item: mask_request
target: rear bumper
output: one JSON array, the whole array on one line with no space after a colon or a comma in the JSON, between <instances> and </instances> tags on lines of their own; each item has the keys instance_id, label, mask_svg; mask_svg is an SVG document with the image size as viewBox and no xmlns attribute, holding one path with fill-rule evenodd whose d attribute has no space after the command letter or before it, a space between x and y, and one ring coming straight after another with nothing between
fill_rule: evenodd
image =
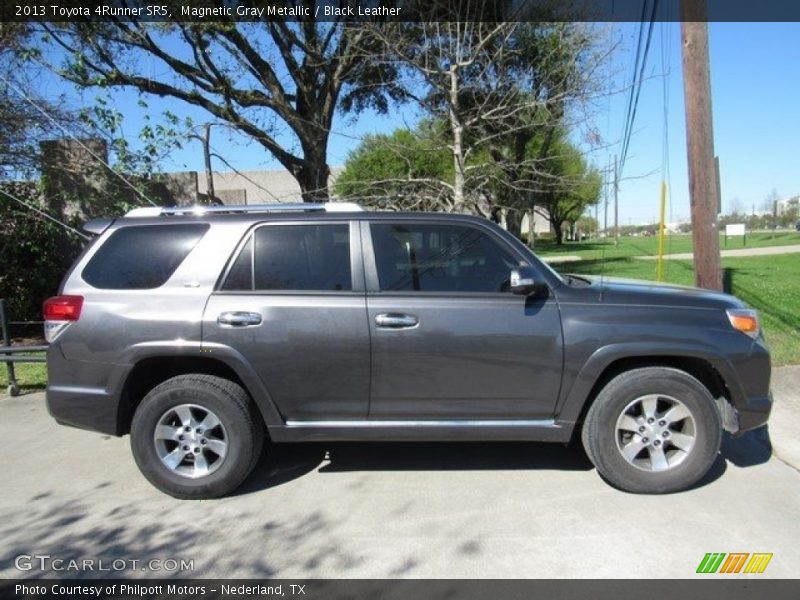
<instances>
[{"instance_id":1,"label":"rear bumper","mask_svg":"<svg viewBox=\"0 0 800 600\"><path fill-rule=\"evenodd\" d=\"M60 424L66 425L112 435L118 435L118 405L114 398L102 388L95 388L64 386L48 386L46 393L46 401L49 413Z\"/></svg>"},{"instance_id":2,"label":"rear bumper","mask_svg":"<svg viewBox=\"0 0 800 600\"><path fill-rule=\"evenodd\" d=\"M57 341L50 346L47 353L48 385L46 391L46 403L50 414L58 423L112 435L119 435L119 398L110 391L116 389L117 374L122 367L114 364L73 360L67 360L62 353L60 345Z\"/></svg>"}]
</instances>

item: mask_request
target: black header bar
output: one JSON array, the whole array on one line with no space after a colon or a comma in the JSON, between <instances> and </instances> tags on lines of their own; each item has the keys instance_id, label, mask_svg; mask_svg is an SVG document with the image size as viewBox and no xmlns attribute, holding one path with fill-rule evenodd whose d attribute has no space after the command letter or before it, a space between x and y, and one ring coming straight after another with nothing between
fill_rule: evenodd
<instances>
[{"instance_id":1,"label":"black header bar","mask_svg":"<svg viewBox=\"0 0 800 600\"><path fill-rule=\"evenodd\" d=\"M556 21L637 22L644 21L675 22L684 20L724 22L800 22L800 0L706 0L707 11L705 16L697 13L697 0L315 0L3 0L0 4L0 22L44 21L56 22L117 20L128 21L157 22L175 21L200 23L225 21L236 22L290 21L313 20L324 22L396 21L403 22L426 21Z\"/></svg>"}]
</instances>

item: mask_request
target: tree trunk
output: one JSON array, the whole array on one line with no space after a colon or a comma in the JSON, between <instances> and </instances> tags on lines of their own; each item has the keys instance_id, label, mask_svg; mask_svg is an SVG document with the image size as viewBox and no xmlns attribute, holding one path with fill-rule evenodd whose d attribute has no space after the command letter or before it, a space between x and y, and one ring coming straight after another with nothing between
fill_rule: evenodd
<instances>
[{"instance_id":1,"label":"tree trunk","mask_svg":"<svg viewBox=\"0 0 800 600\"><path fill-rule=\"evenodd\" d=\"M452 148L454 164L453 207L455 212L463 212L465 203L464 195L465 181L465 168L463 152L463 127L458 117L459 100L458 95L459 88L458 83L458 73L457 66L450 67L450 90L449 105L450 125L453 138L453 144Z\"/></svg>"},{"instance_id":2,"label":"tree trunk","mask_svg":"<svg viewBox=\"0 0 800 600\"><path fill-rule=\"evenodd\" d=\"M303 145L304 155L304 160L294 173L300 187L303 202L327 202L329 198L328 182L330 171L327 162L327 136L321 136L325 139L318 139Z\"/></svg>"},{"instance_id":3,"label":"tree trunk","mask_svg":"<svg viewBox=\"0 0 800 600\"><path fill-rule=\"evenodd\" d=\"M515 209L509 209L506 214L506 221L507 231L516 237L521 240L522 221L525 213L523 211Z\"/></svg>"},{"instance_id":4,"label":"tree trunk","mask_svg":"<svg viewBox=\"0 0 800 600\"><path fill-rule=\"evenodd\" d=\"M556 242L557 245L563 245L563 222L552 221Z\"/></svg>"},{"instance_id":5,"label":"tree trunk","mask_svg":"<svg viewBox=\"0 0 800 600\"><path fill-rule=\"evenodd\" d=\"M204 127L203 148L206 179L207 191L207 203L213 205L217 203L214 185L212 165L211 161L210 144L211 123L206 123Z\"/></svg>"}]
</instances>

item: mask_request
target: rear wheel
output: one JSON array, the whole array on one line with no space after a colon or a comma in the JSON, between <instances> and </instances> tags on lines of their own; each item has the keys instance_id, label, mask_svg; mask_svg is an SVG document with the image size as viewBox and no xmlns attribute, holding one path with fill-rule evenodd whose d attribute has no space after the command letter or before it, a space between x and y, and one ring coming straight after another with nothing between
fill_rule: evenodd
<instances>
[{"instance_id":1,"label":"rear wheel","mask_svg":"<svg viewBox=\"0 0 800 600\"><path fill-rule=\"evenodd\" d=\"M165 381L150 391L137 408L131 427L131 446L136 463L146 478L161 491L178 498L196 499L219 497L236 489L252 471L260 456L263 444L263 428L259 416L246 392L238 385L222 378L206 375L181 375Z\"/></svg>"},{"instance_id":2,"label":"rear wheel","mask_svg":"<svg viewBox=\"0 0 800 600\"><path fill-rule=\"evenodd\" d=\"M604 479L622 490L640 493L667 493L686 489L703 477L716 460L721 440L721 421L713 398L705 386L692 376L675 368L651 367L632 370L615 377L601 391L588 411L582 432L582 440L588 456Z\"/></svg>"}]
</instances>

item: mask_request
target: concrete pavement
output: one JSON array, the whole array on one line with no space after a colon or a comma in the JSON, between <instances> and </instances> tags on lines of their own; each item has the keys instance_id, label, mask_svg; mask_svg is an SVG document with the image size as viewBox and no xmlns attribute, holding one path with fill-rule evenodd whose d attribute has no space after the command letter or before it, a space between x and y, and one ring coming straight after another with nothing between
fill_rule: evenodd
<instances>
[{"instance_id":1,"label":"concrete pavement","mask_svg":"<svg viewBox=\"0 0 800 600\"><path fill-rule=\"evenodd\" d=\"M775 370L776 401L771 428L726 441L720 458L702 484L687 492L665 496L637 496L616 491L601 481L580 448L538 444L310 444L273 447L238 495L215 501L179 502L154 490L138 472L131 457L127 440L57 426L47 414L42 394L0 398L0 465L4 490L0 495L0 577L39 577L40 570L16 571L15 556L44 554L63 559L139 560L162 559L194 560L193 569L173 572L124 570L117 574L147 577L457 577L611 577L692 578L705 552L771 552L775 555L762 577L797 577L800 560L800 452L796 432L800 423L800 367ZM59 576L90 577L109 573L61 571Z\"/></svg>"},{"instance_id":2,"label":"concrete pavement","mask_svg":"<svg viewBox=\"0 0 800 600\"><path fill-rule=\"evenodd\" d=\"M728 257L737 257L760 256L800 253L800 245L786 245L784 246L775 246L752 248L722 249L720 253L723 258ZM677 253L663 255L665 259L678 260L693 260L693 252ZM657 256L648 256L636 256L635 258L643 260L657 260Z\"/></svg>"}]
</instances>

